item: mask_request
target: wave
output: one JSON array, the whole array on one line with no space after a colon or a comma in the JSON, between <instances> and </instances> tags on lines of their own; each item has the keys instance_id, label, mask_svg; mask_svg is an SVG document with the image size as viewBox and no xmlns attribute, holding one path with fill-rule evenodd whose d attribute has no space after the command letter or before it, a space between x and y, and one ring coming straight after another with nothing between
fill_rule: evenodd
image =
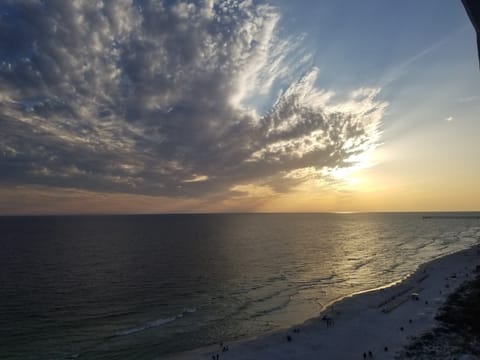
<instances>
[{"instance_id":1,"label":"wave","mask_svg":"<svg viewBox=\"0 0 480 360\"><path fill-rule=\"evenodd\" d=\"M393 265L392 265L388 268L383 271L383 273L392 273L396 270L395 269L399 267L399 266L405 264L402 262L396 262L398 263L393 263Z\"/></svg>"},{"instance_id":2,"label":"wave","mask_svg":"<svg viewBox=\"0 0 480 360\"><path fill-rule=\"evenodd\" d=\"M283 309L287 307L290 303L292 298L292 296L290 296L287 298L282 302L280 304L274 305L266 309L261 310L257 310L254 314L250 315L249 318L252 319L264 316Z\"/></svg>"},{"instance_id":3,"label":"wave","mask_svg":"<svg viewBox=\"0 0 480 360\"><path fill-rule=\"evenodd\" d=\"M431 239L433 240L427 241L425 243L419 244L416 248L415 246L415 250L420 250L430 245L434 244L437 240L436 238Z\"/></svg>"},{"instance_id":4,"label":"wave","mask_svg":"<svg viewBox=\"0 0 480 360\"><path fill-rule=\"evenodd\" d=\"M195 308L184 308L182 312L173 316L164 318L160 318L146 323L144 325L119 331L114 334L114 336L125 336L133 334L147 330L153 328L161 327L162 326L175 321L182 318L187 314L193 313L198 310Z\"/></svg>"},{"instance_id":5,"label":"wave","mask_svg":"<svg viewBox=\"0 0 480 360\"><path fill-rule=\"evenodd\" d=\"M300 289L311 288L312 286L323 285L330 285L334 283L337 283L342 282L342 279L339 279L337 274L335 273L330 274L330 275L322 277L312 278L313 279L300 280L296 282L296 286Z\"/></svg>"},{"instance_id":6,"label":"wave","mask_svg":"<svg viewBox=\"0 0 480 360\"><path fill-rule=\"evenodd\" d=\"M266 282L269 283L275 282L278 281L282 281L287 280L287 276L284 274L278 274L280 275L273 276L267 279Z\"/></svg>"},{"instance_id":7,"label":"wave","mask_svg":"<svg viewBox=\"0 0 480 360\"><path fill-rule=\"evenodd\" d=\"M238 307L235 313L245 310L251 306L255 304L262 303L277 297L289 290L287 289L280 289L255 298L251 297L246 301Z\"/></svg>"},{"instance_id":8,"label":"wave","mask_svg":"<svg viewBox=\"0 0 480 360\"><path fill-rule=\"evenodd\" d=\"M352 266L353 270L358 270L363 267L367 265L373 261L375 259L371 258L370 259L363 261L357 263Z\"/></svg>"},{"instance_id":9,"label":"wave","mask_svg":"<svg viewBox=\"0 0 480 360\"><path fill-rule=\"evenodd\" d=\"M244 318L254 318L280 309L288 305L292 297L298 293L298 289L292 287L287 288L276 289L260 296L250 297L245 300L229 314L229 317L236 317L242 314L249 314ZM284 299L281 305L278 305L278 301L283 298L286 298L286 304ZM264 307L264 309L260 308Z\"/></svg>"}]
</instances>

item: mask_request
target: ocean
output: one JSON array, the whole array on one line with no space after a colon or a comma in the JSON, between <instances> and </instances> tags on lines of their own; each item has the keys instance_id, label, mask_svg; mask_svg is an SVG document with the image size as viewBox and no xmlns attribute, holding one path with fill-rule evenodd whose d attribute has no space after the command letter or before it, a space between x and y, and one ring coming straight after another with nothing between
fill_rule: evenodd
<instances>
[{"instance_id":1,"label":"ocean","mask_svg":"<svg viewBox=\"0 0 480 360\"><path fill-rule=\"evenodd\" d=\"M87 216L0 217L0 359L158 359L166 355L216 343L251 337L297 324L317 315L330 302L353 293L382 286L401 279L415 270L417 266L439 256L469 247L480 242L480 214L365 213L361 214L323 214L220 214L186 215Z\"/></svg>"}]
</instances>

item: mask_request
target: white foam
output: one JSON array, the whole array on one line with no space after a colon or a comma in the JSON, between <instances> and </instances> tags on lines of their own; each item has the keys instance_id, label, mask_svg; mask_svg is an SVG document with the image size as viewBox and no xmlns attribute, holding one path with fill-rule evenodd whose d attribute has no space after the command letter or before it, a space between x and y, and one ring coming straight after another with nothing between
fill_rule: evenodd
<instances>
[{"instance_id":1,"label":"white foam","mask_svg":"<svg viewBox=\"0 0 480 360\"><path fill-rule=\"evenodd\" d=\"M145 324L141 326L128 329L120 331L115 333L115 336L125 336L133 334L147 330L153 328L160 327L167 324L172 322L181 318L188 313L193 313L198 310L195 308L184 308L182 312L174 316L169 317L165 318L161 318L151 321L150 321Z\"/></svg>"}]
</instances>

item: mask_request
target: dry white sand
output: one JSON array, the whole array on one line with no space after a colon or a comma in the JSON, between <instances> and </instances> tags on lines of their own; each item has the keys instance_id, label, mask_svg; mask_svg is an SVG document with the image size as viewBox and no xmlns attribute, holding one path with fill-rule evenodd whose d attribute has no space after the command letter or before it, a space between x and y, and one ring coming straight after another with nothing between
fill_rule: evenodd
<instances>
[{"instance_id":1,"label":"dry white sand","mask_svg":"<svg viewBox=\"0 0 480 360\"><path fill-rule=\"evenodd\" d=\"M252 340L245 340L226 344L230 350L224 352L220 345L207 347L184 353L175 355L174 359L210 359L218 354L220 359L363 359L364 352L370 358L368 352L371 351L374 359L393 359L396 352L406 345L410 337L417 336L436 325L435 314L448 295L456 289L464 280L473 278L472 272L480 262L480 250L478 246L443 257L423 265L411 276L399 283L390 287L358 294L345 298L326 309L318 318L312 319L299 326L265 335ZM326 321L321 319L325 314L334 320L334 326L327 327ZM412 293L418 293L418 300L412 299ZM287 336L291 336L291 341L287 341Z\"/></svg>"}]
</instances>

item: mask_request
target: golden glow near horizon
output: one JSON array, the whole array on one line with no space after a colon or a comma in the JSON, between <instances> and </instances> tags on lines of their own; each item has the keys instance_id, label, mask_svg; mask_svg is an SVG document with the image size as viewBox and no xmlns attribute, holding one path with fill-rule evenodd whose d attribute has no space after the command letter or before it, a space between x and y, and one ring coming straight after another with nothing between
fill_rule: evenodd
<instances>
[{"instance_id":1,"label":"golden glow near horizon","mask_svg":"<svg viewBox=\"0 0 480 360\"><path fill-rule=\"evenodd\" d=\"M234 185L229 196L200 199L182 199L118 193L98 193L84 190L25 186L14 186L0 190L0 212L4 214L79 213L141 213L184 212L338 212L387 211L478 211L480 207L480 188L477 183L480 178L480 152L475 133L470 132L468 124L458 124L448 121L448 128L443 124L425 129L423 133L413 132L374 150L349 168L326 170L321 178L313 177L304 181L286 193L276 192L268 185L256 184ZM292 175L298 177L308 177L311 169L305 169ZM207 179L199 175L189 181L201 182ZM435 146L442 143L446 146Z\"/></svg>"}]
</instances>

